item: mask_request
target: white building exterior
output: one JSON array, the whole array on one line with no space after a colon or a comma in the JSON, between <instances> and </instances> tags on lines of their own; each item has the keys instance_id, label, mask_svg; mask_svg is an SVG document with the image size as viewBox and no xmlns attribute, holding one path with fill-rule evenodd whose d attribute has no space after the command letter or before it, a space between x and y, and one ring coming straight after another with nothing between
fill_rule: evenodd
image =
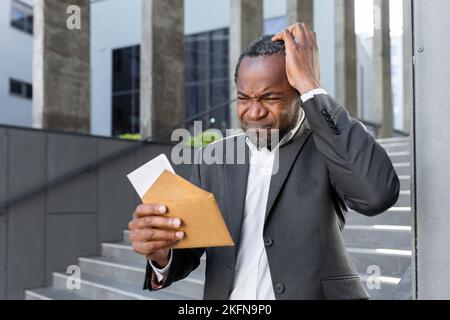
<instances>
[{"instance_id":1,"label":"white building exterior","mask_svg":"<svg viewBox=\"0 0 450 320\"><path fill-rule=\"evenodd\" d=\"M109 136L112 130L112 50L140 44L141 34L141 0L91 0L91 69L92 73L91 112L91 134ZM32 35L16 29L10 25L12 0L1 0L0 5L0 124L6 124L24 126L31 126L32 104L30 99L15 96L10 94L9 85L10 78L30 83L32 79ZM335 83L334 6L334 0L315 0L315 27L318 37L321 59L322 81L324 87L332 96L335 91ZM228 27L230 18L229 0L185 0L185 17L184 26L186 35L194 34ZM358 97L359 105L369 109L371 105L371 91L369 78L371 73L370 51L360 55L359 70L366 69L363 82L359 81L359 86L364 86L364 91L361 87L358 94L364 93L364 97ZM281 0L264 0L264 13L265 19L284 16L286 12L286 2ZM400 104L396 102L395 114L397 118ZM31 5L34 0L21 0ZM396 123L402 124L401 120L396 118ZM374 121L368 113L368 120ZM366 67L360 66L369 63ZM359 49L366 47L360 45Z\"/></svg>"},{"instance_id":2,"label":"white building exterior","mask_svg":"<svg viewBox=\"0 0 450 320\"><path fill-rule=\"evenodd\" d=\"M24 126L28 127L32 125L31 110L33 100L10 94L10 79L12 79L31 84L32 82L32 48L33 36L28 33L11 26L11 10L12 0L2 0L0 3L0 124ZM20 0L25 4L31 5L33 0Z\"/></svg>"}]
</instances>

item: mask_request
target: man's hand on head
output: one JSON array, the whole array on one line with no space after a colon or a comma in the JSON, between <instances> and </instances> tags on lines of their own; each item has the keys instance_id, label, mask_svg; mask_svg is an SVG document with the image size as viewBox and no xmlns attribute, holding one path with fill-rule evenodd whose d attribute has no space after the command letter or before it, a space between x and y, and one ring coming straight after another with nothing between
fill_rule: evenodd
<instances>
[{"instance_id":1,"label":"man's hand on head","mask_svg":"<svg viewBox=\"0 0 450 320\"><path fill-rule=\"evenodd\" d=\"M304 94L312 90L320 88L320 71L319 54L316 33L310 30L307 24L303 23L295 23L273 37L271 41L284 41L286 50L286 72L289 83L301 94Z\"/></svg>"}]
</instances>

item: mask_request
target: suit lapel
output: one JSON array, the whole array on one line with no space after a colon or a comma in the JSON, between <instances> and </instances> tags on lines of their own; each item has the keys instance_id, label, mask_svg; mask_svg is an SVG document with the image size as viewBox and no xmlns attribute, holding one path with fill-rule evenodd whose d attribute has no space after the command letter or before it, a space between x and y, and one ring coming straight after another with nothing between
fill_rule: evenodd
<instances>
[{"instance_id":1,"label":"suit lapel","mask_svg":"<svg viewBox=\"0 0 450 320\"><path fill-rule=\"evenodd\" d=\"M311 131L305 118L305 123L301 127L290 143L284 146L279 149L278 158L279 160L278 173L272 175L266 209L265 220L264 224L265 224L271 212L273 206L289 174L301 149L311 133Z\"/></svg>"}]
</instances>

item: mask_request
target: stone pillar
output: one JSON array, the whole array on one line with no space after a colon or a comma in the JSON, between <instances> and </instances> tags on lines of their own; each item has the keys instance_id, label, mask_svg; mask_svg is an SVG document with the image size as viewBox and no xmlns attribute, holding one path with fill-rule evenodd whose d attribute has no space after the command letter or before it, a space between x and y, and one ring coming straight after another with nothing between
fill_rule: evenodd
<instances>
[{"instance_id":1,"label":"stone pillar","mask_svg":"<svg viewBox=\"0 0 450 320\"><path fill-rule=\"evenodd\" d=\"M143 138L148 137L153 137L158 140L170 140L171 128L184 120L185 114L184 55L184 0L144 0L142 4L142 37L140 57L141 74L140 85L140 132Z\"/></svg>"},{"instance_id":2,"label":"stone pillar","mask_svg":"<svg viewBox=\"0 0 450 320\"><path fill-rule=\"evenodd\" d=\"M351 116L358 117L357 110L357 53L356 44L355 21L355 7L354 0L335 0L335 52L336 56L335 73L335 87L337 100L347 108Z\"/></svg>"},{"instance_id":3,"label":"stone pillar","mask_svg":"<svg viewBox=\"0 0 450 320\"><path fill-rule=\"evenodd\" d=\"M34 26L33 49L33 127L38 128L83 133L90 133L90 1L86 0L34 0Z\"/></svg>"},{"instance_id":4,"label":"stone pillar","mask_svg":"<svg viewBox=\"0 0 450 320\"><path fill-rule=\"evenodd\" d=\"M392 99L391 76L391 61L390 38L389 7L389 1L381 0L374 0L374 16L375 22L373 44L373 61L374 65L373 69L374 77L374 107L378 116L378 120L381 125L379 133L379 138L387 138L393 136L393 106Z\"/></svg>"},{"instance_id":5,"label":"stone pillar","mask_svg":"<svg viewBox=\"0 0 450 320\"><path fill-rule=\"evenodd\" d=\"M412 9L411 0L403 0L403 11L404 9L403 18L403 86L403 130L408 133L410 132L410 110L412 110L413 98L413 57L412 46Z\"/></svg>"},{"instance_id":6,"label":"stone pillar","mask_svg":"<svg viewBox=\"0 0 450 320\"><path fill-rule=\"evenodd\" d=\"M231 100L236 98L236 87L234 81L234 73L237 61L243 50L254 40L263 34L263 0L230 0L230 21L229 46L230 101ZM240 128L236 110L236 103L230 103L230 120L231 128Z\"/></svg>"},{"instance_id":7,"label":"stone pillar","mask_svg":"<svg viewBox=\"0 0 450 320\"><path fill-rule=\"evenodd\" d=\"M296 22L304 22L309 24L312 30L314 27L314 0L286 0L287 12L287 24L290 25Z\"/></svg>"}]
</instances>

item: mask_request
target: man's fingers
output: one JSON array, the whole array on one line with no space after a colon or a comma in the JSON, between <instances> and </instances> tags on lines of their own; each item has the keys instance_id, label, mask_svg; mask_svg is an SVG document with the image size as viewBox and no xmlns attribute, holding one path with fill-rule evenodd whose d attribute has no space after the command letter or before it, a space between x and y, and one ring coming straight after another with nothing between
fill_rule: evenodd
<instances>
[{"instance_id":1,"label":"man's fingers","mask_svg":"<svg viewBox=\"0 0 450 320\"><path fill-rule=\"evenodd\" d=\"M271 40L275 42L276 41L283 41L283 32L281 32L277 33L277 34L273 36Z\"/></svg>"},{"instance_id":2,"label":"man's fingers","mask_svg":"<svg viewBox=\"0 0 450 320\"><path fill-rule=\"evenodd\" d=\"M313 35L307 24L305 24L302 26L306 39L305 45L306 45L310 47L314 47L314 42Z\"/></svg>"},{"instance_id":3,"label":"man's fingers","mask_svg":"<svg viewBox=\"0 0 450 320\"><path fill-rule=\"evenodd\" d=\"M318 49L317 36L316 32L312 32L313 44L316 49Z\"/></svg>"},{"instance_id":4,"label":"man's fingers","mask_svg":"<svg viewBox=\"0 0 450 320\"><path fill-rule=\"evenodd\" d=\"M309 25L305 23L296 23L291 25L281 32L280 32L273 36L271 40L274 41L285 41L286 43L286 30L290 31L291 38L296 39L293 41L307 45L310 37L310 35L309 37L311 31Z\"/></svg>"},{"instance_id":5,"label":"man's fingers","mask_svg":"<svg viewBox=\"0 0 450 320\"><path fill-rule=\"evenodd\" d=\"M140 204L136 209L134 213L134 218L139 218L151 215L162 215L166 213L167 213L167 208L165 205L159 204L150 204L144 205L146 204Z\"/></svg>"},{"instance_id":6,"label":"man's fingers","mask_svg":"<svg viewBox=\"0 0 450 320\"><path fill-rule=\"evenodd\" d=\"M177 218L171 218L156 216L150 216L142 218L136 219L135 220L135 224L133 225L134 229L156 228L161 229L175 229L180 227L181 223L181 219Z\"/></svg>"},{"instance_id":7,"label":"man's fingers","mask_svg":"<svg viewBox=\"0 0 450 320\"><path fill-rule=\"evenodd\" d=\"M295 46L295 41L293 35L290 30L286 29L283 32L283 39L285 43L286 48L291 48Z\"/></svg>"},{"instance_id":8,"label":"man's fingers","mask_svg":"<svg viewBox=\"0 0 450 320\"><path fill-rule=\"evenodd\" d=\"M308 40L307 34L305 30L305 24L303 23L296 23L294 27L292 31L291 31L294 38L296 42L302 45L306 45Z\"/></svg>"},{"instance_id":9,"label":"man's fingers","mask_svg":"<svg viewBox=\"0 0 450 320\"><path fill-rule=\"evenodd\" d=\"M301 23L302 27L305 29L305 33L308 34L310 33L308 32L312 32L311 31L309 24L305 23Z\"/></svg>"},{"instance_id":10,"label":"man's fingers","mask_svg":"<svg viewBox=\"0 0 450 320\"><path fill-rule=\"evenodd\" d=\"M284 41L286 46L287 47L292 46L295 44L293 36L290 30L288 28L286 29L272 37L271 41Z\"/></svg>"},{"instance_id":11,"label":"man's fingers","mask_svg":"<svg viewBox=\"0 0 450 320\"><path fill-rule=\"evenodd\" d=\"M149 229L143 229L134 231L130 233L130 240L133 242L140 242L161 241L176 241L182 239L184 235L184 231L170 231L151 228Z\"/></svg>"}]
</instances>

